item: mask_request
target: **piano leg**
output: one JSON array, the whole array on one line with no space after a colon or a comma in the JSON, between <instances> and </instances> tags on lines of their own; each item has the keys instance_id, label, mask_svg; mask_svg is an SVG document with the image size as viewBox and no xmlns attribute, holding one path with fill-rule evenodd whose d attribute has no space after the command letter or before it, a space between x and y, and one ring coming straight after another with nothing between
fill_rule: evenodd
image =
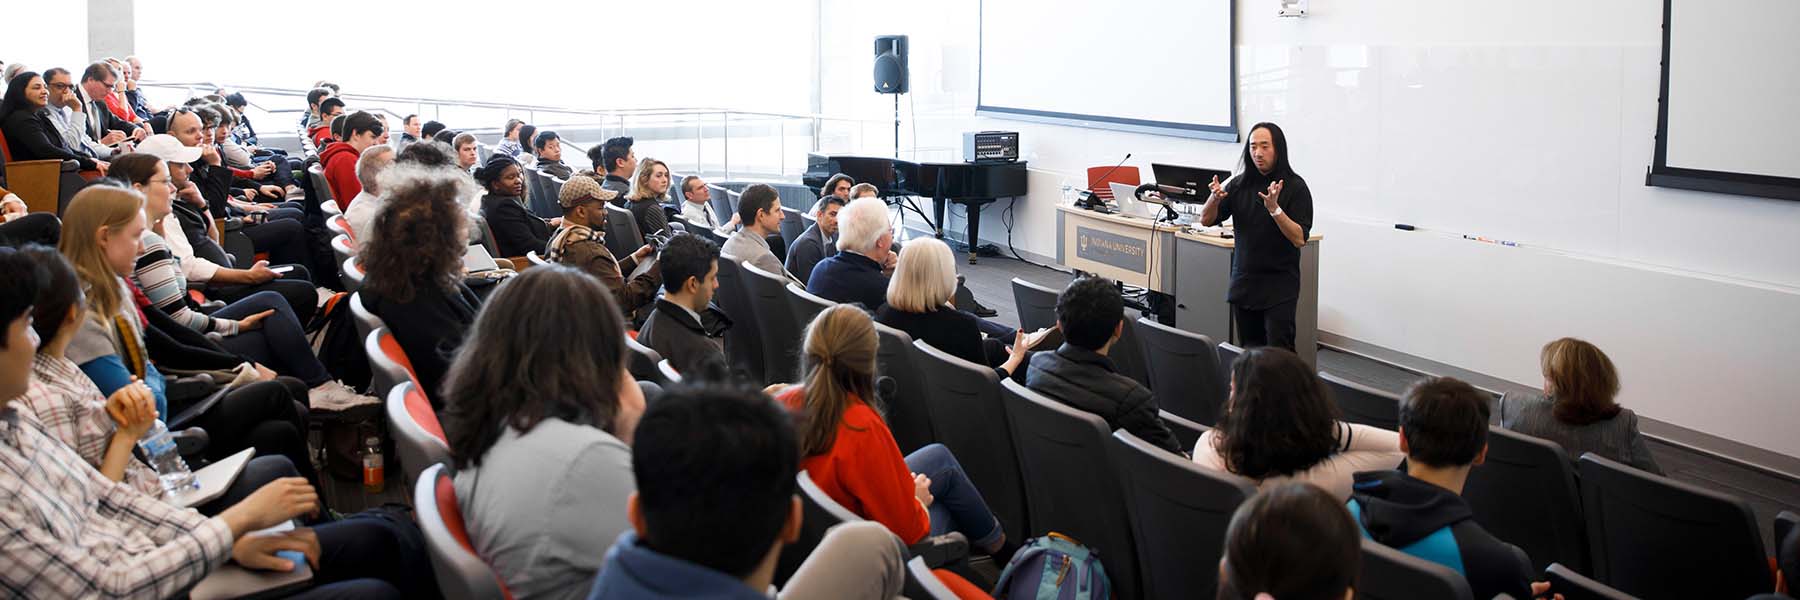
<instances>
[{"instance_id":1,"label":"piano leg","mask_svg":"<svg viewBox=\"0 0 1800 600\"><path fill-rule=\"evenodd\" d=\"M969 264L977 264L979 239L979 228L981 212L981 208L986 202L976 202L964 205L967 213L968 260Z\"/></svg>"},{"instance_id":2,"label":"piano leg","mask_svg":"<svg viewBox=\"0 0 1800 600\"><path fill-rule=\"evenodd\" d=\"M934 197L932 200L933 204L936 226L934 230L936 238L943 239L943 224L945 223L946 209L947 201L943 198Z\"/></svg>"}]
</instances>

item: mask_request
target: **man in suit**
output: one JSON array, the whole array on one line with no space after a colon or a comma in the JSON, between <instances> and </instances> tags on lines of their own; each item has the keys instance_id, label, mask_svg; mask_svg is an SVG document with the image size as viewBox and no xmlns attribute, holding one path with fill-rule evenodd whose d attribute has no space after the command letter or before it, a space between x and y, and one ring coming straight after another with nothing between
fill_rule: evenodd
<instances>
[{"instance_id":1,"label":"man in suit","mask_svg":"<svg viewBox=\"0 0 1800 600\"><path fill-rule=\"evenodd\" d=\"M50 90L49 109L51 120L60 134L65 146L77 153L98 159L110 159L119 151L129 152L129 146L115 147L126 139L126 133L118 130L107 131L102 138L93 138L87 120L86 104L77 92L70 73L64 68L51 68L44 73L45 81Z\"/></svg>"},{"instance_id":2,"label":"man in suit","mask_svg":"<svg viewBox=\"0 0 1800 600\"><path fill-rule=\"evenodd\" d=\"M109 131L125 131L132 141L141 141L150 134L149 129L130 122L115 115L107 107L103 99L109 96L116 85L119 74L104 62L97 62L88 66L82 77L81 86L89 100L85 108L88 122L89 134L97 140L104 139Z\"/></svg>"},{"instance_id":3,"label":"man in suit","mask_svg":"<svg viewBox=\"0 0 1800 600\"><path fill-rule=\"evenodd\" d=\"M748 186L740 196L739 214L744 227L729 237L722 249L723 253L768 272L784 276L795 284L805 284L788 273L782 263L774 254L767 238L778 235L781 221L784 217L778 193L769 185L759 183Z\"/></svg>"},{"instance_id":4,"label":"man in suit","mask_svg":"<svg viewBox=\"0 0 1800 600\"><path fill-rule=\"evenodd\" d=\"M785 266L789 272L802 281L810 281L811 275L815 266L826 257L837 253L838 215L845 201L834 195L828 195L821 199L816 222L807 228L788 250Z\"/></svg>"}]
</instances>

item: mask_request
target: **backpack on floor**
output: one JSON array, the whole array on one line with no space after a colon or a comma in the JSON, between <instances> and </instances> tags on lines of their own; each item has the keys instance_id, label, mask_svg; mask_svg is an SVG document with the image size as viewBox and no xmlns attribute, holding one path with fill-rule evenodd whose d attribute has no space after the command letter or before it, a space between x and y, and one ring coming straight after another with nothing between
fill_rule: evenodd
<instances>
[{"instance_id":1,"label":"backpack on floor","mask_svg":"<svg viewBox=\"0 0 1800 600\"><path fill-rule=\"evenodd\" d=\"M358 338L354 318L348 302L350 294L345 292L337 292L320 307L307 327L315 352L333 379L357 390L367 390L373 375L364 348L364 340Z\"/></svg>"},{"instance_id":2,"label":"backpack on floor","mask_svg":"<svg viewBox=\"0 0 1800 600\"><path fill-rule=\"evenodd\" d=\"M1054 532L1044 536L1030 539L1014 555L1000 575L993 594L997 600L1104 600L1110 598L1110 583L1096 552L1082 545L1073 538Z\"/></svg>"}]
</instances>

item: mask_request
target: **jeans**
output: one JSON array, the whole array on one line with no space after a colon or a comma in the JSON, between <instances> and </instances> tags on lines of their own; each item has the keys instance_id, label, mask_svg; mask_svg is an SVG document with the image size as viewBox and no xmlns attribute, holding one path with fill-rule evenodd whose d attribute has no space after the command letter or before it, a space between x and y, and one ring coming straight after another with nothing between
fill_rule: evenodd
<instances>
[{"instance_id":1,"label":"jeans","mask_svg":"<svg viewBox=\"0 0 1800 600\"><path fill-rule=\"evenodd\" d=\"M1280 347L1291 351L1295 350L1297 300L1289 300L1262 310L1250 310L1234 304L1232 307L1240 343L1246 348L1262 346Z\"/></svg>"},{"instance_id":2,"label":"jeans","mask_svg":"<svg viewBox=\"0 0 1800 600\"><path fill-rule=\"evenodd\" d=\"M312 388L331 380L330 373L313 353L302 324L285 298L274 291L261 291L242 298L213 313L214 318L239 320L269 309L276 311L263 320L259 329L246 331L222 339L221 345L231 351L268 366L280 374L295 377Z\"/></svg>"},{"instance_id":3,"label":"jeans","mask_svg":"<svg viewBox=\"0 0 1800 600\"><path fill-rule=\"evenodd\" d=\"M299 472L290 460L282 456L255 456L248 462L241 473L218 499L196 507L199 512L208 516L215 516L230 507L240 502L265 485L280 478L300 476Z\"/></svg>"},{"instance_id":4,"label":"jeans","mask_svg":"<svg viewBox=\"0 0 1800 600\"><path fill-rule=\"evenodd\" d=\"M251 241L257 251L266 253L271 264L285 264L306 265L310 264L310 257L307 245L305 229L297 214L290 218L275 218L271 212L271 219L259 225L247 225L241 230Z\"/></svg>"},{"instance_id":5,"label":"jeans","mask_svg":"<svg viewBox=\"0 0 1800 600\"><path fill-rule=\"evenodd\" d=\"M930 535L940 535L954 531L963 533L975 548L989 548L1003 540L1004 533L995 517L952 453L944 445L935 443L920 448L905 458L908 468L915 473L923 474L931 480L929 489L934 499L928 510L931 520Z\"/></svg>"},{"instance_id":6,"label":"jeans","mask_svg":"<svg viewBox=\"0 0 1800 600\"><path fill-rule=\"evenodd\" d=\"M270 281L252 285L210 285L207 291L209 296L229 303L237 301L259 292L270 291L278 293L286 300L296 319L303 327L309 323L317 308L318 296L310 272L306 267L295 264L276 266L291 266L292 270Z\"/></svg>"}]
</instances>

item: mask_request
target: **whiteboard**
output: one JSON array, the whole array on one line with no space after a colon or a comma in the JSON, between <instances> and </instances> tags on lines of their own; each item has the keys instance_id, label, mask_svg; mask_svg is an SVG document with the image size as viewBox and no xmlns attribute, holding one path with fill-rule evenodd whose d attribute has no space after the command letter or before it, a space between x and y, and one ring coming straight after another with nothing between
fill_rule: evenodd
<instances>
[{"instance_id":1,"label":"whiteboard","mask_svg":"<svg viewBox=\"0 0 1800 600\"><path fill-rule=\"evenodd\" d=\"M1232 0L1121 0L1102 4L1085 0L981 0L978 114L1031 119L1102 128L1236 141Z\"/></svg>"}]
</instances>

